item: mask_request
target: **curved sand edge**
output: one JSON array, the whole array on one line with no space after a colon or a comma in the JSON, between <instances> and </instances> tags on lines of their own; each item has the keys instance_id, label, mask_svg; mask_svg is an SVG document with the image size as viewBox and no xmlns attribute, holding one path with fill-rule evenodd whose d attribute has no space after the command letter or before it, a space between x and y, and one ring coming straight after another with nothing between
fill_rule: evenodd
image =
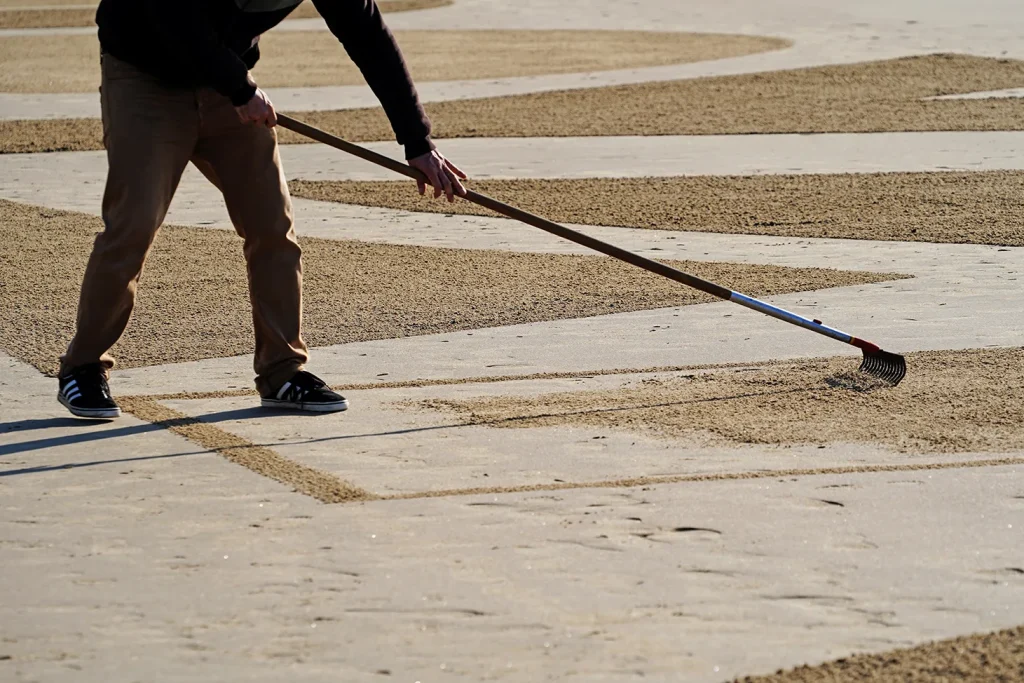
<instances>
[{"instance_id":1,"label":"curved sand edge","mask_svg":"<svg viewBox=\"0 0 1024 683\"><path fill-rule=\"evenodd\" d=\"M688 63L749 55L788 47L790 42L776 38L744 35L602 30L519 30L481 29L473 30L411 30L394 32L416 82L470 80L593 72ZM0 93L58 93L95 92L99 82L99 47L94 35L63 36L59 41L43 36L18 35L0 38L0 60L6 67L0 74ZM365 79L330 31L272 31L261 38L261 60L252 72L261 87L309 87L365 84Z\"/></svg>"},{"instance_id":2,"label":"curved sand edge","mask_svg":"<svg viewBox=\"0 0 1024 683\"><path fill-rule=\"evenodd\" d=\"M696 79L429 103L424 105L434 124L434 138L477 137L555 137L884 132L909 131L1024 131L1024 100L1010 98L994 99L925 100L935 95L997 90L1024 85L1024 61L953 55L931 55L858 64ZM41 121L0 121L0 153L38 152L101 149L99 121L89 119L56 119ZM310 124L336 132L353 141L391 140L395 136L380 107L335 111L295 112L295 116ZM308 139L281 130L282 144L309 143Z\"/></svg>"},{"instance_id":3,"label":"curved sand edge","mask_svg":"<svg viewBox=\"0 0 1024 683\"><path fill-rule=\"evenodd\" d=\"M876 654L859 654L814 666L804 666L789 670L780 670L774 674L736 679L733 683L863 683L867 681L954 681L960 683L991 683L995 681L1024 681L1024 625L992 633L969 635Z\"/></svg>"}]
</instances>

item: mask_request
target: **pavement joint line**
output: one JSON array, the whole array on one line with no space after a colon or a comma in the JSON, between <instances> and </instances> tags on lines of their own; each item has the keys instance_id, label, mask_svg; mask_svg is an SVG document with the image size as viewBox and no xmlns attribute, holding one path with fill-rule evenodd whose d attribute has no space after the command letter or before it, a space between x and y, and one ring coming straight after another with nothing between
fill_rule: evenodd
<instances>
[{"instance_id":1,"label":"pavement joint line","mask_svg":"<svg viewBox=\"0 0 1024 683\"><path fill-rule=\"evenodd\" d=\"M749 471L642 477L586 482L559 482L555 483L504 487L499 486L419 492L381 496L376 499L386 501L466 496L489 494L521 493L587 489L618 488L632 488L666 484L712 482L791 477L919 471L992 467L1024 464L1024 457L1008 457L991 459L887 465L883 464L841 467Z\"/></svg>"},{"instance_id":2,"label":"pavement joint line","mask_svg":"<svg viewBox=\"0 0 1024 683\"><path fill-rule=\"evenodd\" d=\"M1012 457L919 463L861 465L855 466L746 471L658 476L645 476L582 482L559 482L533 485L476 487L384 495L371 493L342 480L333 474L302 465L271 450L188 415L159 404L150 398L134 396L121 399L122 407L137 418L166 429L220 455L230 461L268 478L293 487L295 491L326 504L340 504L375 501L389 501L588 489L629 488L669 484L715 482L790 477L923 471L1024 465L1024 457ZM472 422L450 426L475 426Z\"/></svg>"}]
</instances>

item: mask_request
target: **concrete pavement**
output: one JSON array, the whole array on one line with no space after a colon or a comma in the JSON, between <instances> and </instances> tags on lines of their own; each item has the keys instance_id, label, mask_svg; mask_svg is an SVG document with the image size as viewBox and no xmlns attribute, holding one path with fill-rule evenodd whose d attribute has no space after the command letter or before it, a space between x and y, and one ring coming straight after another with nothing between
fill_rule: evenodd
<instances>
[{"instance_id":1,"label":"concrete pavement","mask_svg":"<svg viewBox=\"0 0 1024 683\"><path fill-rule=\"evenodd\" d=\"M587 371L767 360L844 352L844 348L723 303L316 349L314 369L334 383L431 382L431 386L368 387L352 392L353 410L327 419L256 412L252 395L159 398L157 404L182 416L176 424L156 425L129 415L112 424L86 425L70 419L54 399L55 382L7 356L0 356L0 542L0 678L18 681L184 680L407 681L709 681L1019 624L1024 613L1022 465L967 467L994 454L964 453L943 457L897 454L864 443L786 448L760 446L706 447L624 433L565 427L523 430L449 426L444 415L402 408L409 401L613 387L660 373L587 377ZM775 301L902 350L1024 345L1017 293L1024 249L961 245L798 239L584 227L592 234L659 257L896 271L913 279L777 297ZM394 27L652 28L782 35L796 41L792 51L685 67L694 75L950 50L1024 58L1024 15L1018 3L889 2L845 3L648 3L461 0L451 7L394 18ZM454 141L447 143L481 177L812 172L1021 168L1018 133L635 140L533 141ZM236 464L167 428L191 418L382 495L477 487L688 474L761 472L758 478L555 491L460 495L327 506ZM504 220L403 213L296 201L301 231L322 237L525 251L576 252L576 247ZM0 197L95 213L102 186L102 154L0 156ZM116 375L112 387L121 396L248 388L249 357L131 369ZM292 177L367 178L375 172L327 149L287 147L285 163ZM169 221L227 228L216 193L192 174L183 184ZM621 73L438 87L439 97L603 83ZM4 96L0 116L58 110L44 97L29 111ZM863 466L860 472L775 476L780 469ZM568 376L459 384L460 378L545 373ZM335 104L350 92L297 93L293 97ZM948 469L880 471L886 467L942 461Z\"/></svg>"}]
</instances>

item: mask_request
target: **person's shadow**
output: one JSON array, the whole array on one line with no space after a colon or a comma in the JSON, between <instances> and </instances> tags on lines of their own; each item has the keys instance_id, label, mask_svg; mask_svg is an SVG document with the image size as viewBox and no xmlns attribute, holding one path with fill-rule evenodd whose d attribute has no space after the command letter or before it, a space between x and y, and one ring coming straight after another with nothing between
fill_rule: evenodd
<instances>
[{"instance_id":1,"label":"person's shadow","mask_svg":"<svg viewBox=\"0 0 1024 683\"><path fill-rule=\"evenodd\" d=\"M0 436L57 428L75 428L77 433L0 444L0 457L19 454L55 447L94 442L157 431L164 429L162 425L146 423L108 429L98 429L101 425L109 424L111 420L88 420L65 417L55 417L6 422L0 423ZM0 471L0 477L43 472L113 463L160 459L193 455L206 452L206 450L192 452L73 463L53 466L34 467Z\"/></svg>"}]
</instances>

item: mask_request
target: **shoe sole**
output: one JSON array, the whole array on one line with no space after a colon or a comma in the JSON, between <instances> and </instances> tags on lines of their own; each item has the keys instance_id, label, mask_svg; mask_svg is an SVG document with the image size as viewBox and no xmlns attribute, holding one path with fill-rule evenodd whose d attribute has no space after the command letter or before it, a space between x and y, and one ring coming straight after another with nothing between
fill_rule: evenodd
<instances>
[{"instance_id":1,"label":"shoe sole","mask_svg":"<svg viewBox=\"0 0 1024 683\"><path fill-rule=\"evenodd\" d=\"M275 399L261 398L261 404L264 408L293 410L307 412L327 413L340 412L347 410L349 406L348 400L326 403L307 403L284 401Z\"/></svg>"},{"instance_id":2,"label":"shoe sole","mask_svg":"<svg viewBox=\"0 0 1024 683\"><path fill-rule=\"evenodd\" d=\"M58 401L75 416L90 419L107 419L116 418L121 416L121 408L91 409L80 408L73 406L65 399L63 395L58 395Z\"/></svg>"}]
</instances>

